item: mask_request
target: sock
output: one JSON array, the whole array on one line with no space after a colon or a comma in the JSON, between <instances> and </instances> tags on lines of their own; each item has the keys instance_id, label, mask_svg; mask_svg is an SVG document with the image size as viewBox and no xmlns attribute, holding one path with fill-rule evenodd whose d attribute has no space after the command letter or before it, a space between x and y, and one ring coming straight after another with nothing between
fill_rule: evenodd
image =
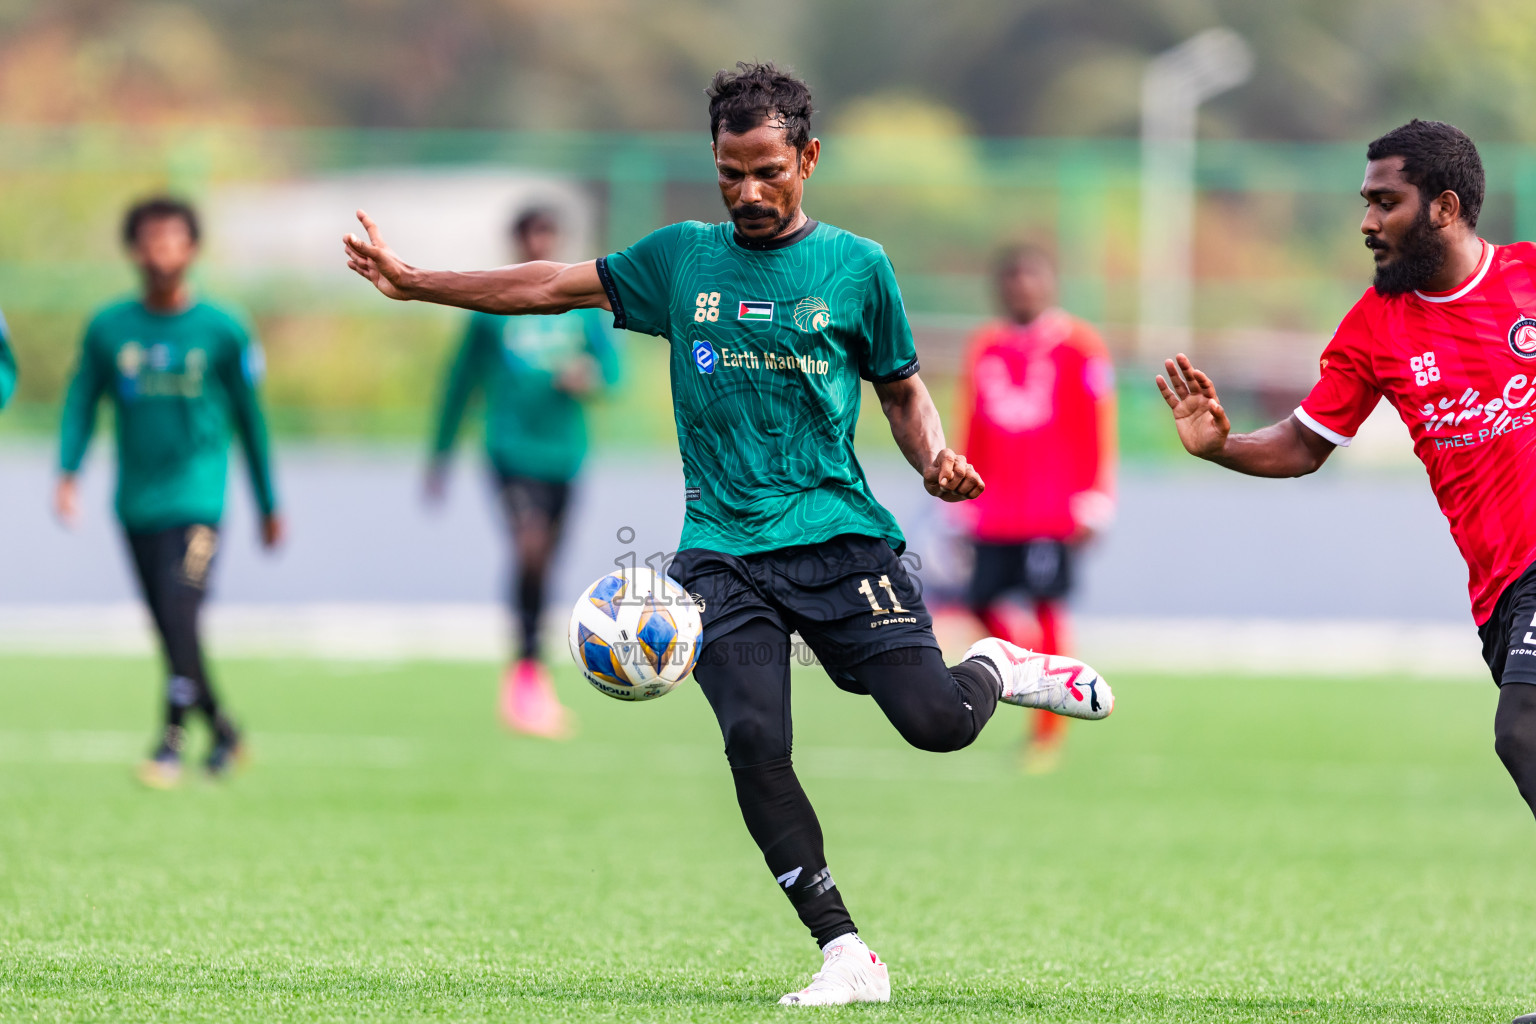
<instances>
[{"instance_id":1,"label":"sock","mask_svg":"<svg viewBox=\"0 0 1536 1024\"><path fill-rule=\"evenodd\" d=\"M538 628L543 603L544 575L542 571L529 571L525 569L519 576L516 586L517 594L517 614L520 628L521 658L538 660L541 652Z\"/></svg>"},{"instance_id":2,"label":"sock","mask_svg":"<svg viewBox=\"0 0 1536 1024\"><path fill-rule=\"evenodd\" d=\"M1495 720L1495 750L1532 812L1536 815L1536 685L1519 682L1506 682L1500 688Z\"/></svg>"},{"instance_id":3,"label":"sock","mask_svg":"<svg viewBox=\"0 0 1536 1024\"><path fill-rule=\"evenodd\" d=\"M846 945L866 946L865 944L855 931L850 931L835 937L831 939L821 946L823 951L827 951L835 946Z\"/></svg>"},{"instance_id":4,"label":"sock","mask_svg":"<svg viewBox=\"0 0 1536 1024\"><path fill-rule=\"evenodd\" d=\"M166 725L179 728L183 726L188 710L199 703L202 688L193 679L179 675L173 675L168 678L166 692L166 710L165 719Z\"/></svg>"},{"instance_id":5,"label":"sock","mask_svg":"<svg viewBox=\"0 0 1536 1024\"><path fill-rule=\"evenodd\" d=\"M767 866L819 946L856 930L824 859L822 835L816 815L794 773L789 757L733 770L738 799L747 828L763 854Z\"/></svg>"},{"instance_id":6,"label":"sock","mask_svg":"<svg viewBox=\"0 0 1536 1024\"><path fill-rule=\"evenodd\" d=\"M950 668L950 672L973 707L980 707L987 703L995 704L1003 692L1003 684L1001 674L990 658L983 656L974 656ZM983 692L989 696L983 697Z\"/></svg>"}]
</instances>

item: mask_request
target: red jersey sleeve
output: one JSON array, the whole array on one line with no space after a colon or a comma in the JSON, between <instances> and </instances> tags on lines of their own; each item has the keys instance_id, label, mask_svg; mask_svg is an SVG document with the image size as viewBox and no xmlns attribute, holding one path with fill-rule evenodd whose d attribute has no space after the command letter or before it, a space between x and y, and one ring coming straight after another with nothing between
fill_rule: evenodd
<instances>
[{"instance_id":1,"label":"red jersey sleeve","mask_svg":"<svg viewBox=\"0 0 1536 1024\"><path fill-rule=\"evenodd\" d=\"M1087 322L1074 317L1070 343L1081 353L1083 377L1082 384L1084 389L1093 400L1098 401L1112 397L1115 392L1115 372L1107 347L1095 329Z\"/></svg>"},{"instance_id":2,"label":"red jersey sleeve","mask_svg":"<svg viewBox=\"0 0 1536 1024\"><path fill-rule=\"evenodd\" d=\"M1382 396L1372 368L1370 355L1372 341L1368 318L1362 307L1370 299L1368 294L1346 315L1320 358L1320 379L1295 412L1296 417L1310 429L1337 445L1348 446L1361 425L1374 409Z\"/></svg>"}]
</instances>

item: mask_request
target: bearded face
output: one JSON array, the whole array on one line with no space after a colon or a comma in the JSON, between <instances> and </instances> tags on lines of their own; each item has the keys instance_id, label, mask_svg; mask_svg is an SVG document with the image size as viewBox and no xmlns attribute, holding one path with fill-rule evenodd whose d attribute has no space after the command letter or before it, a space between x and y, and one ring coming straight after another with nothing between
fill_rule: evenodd
<instances>
[{"instance_id":1,"label":"bearded face","mask_svg":"<svg viewBox=\"0 0 1536 1024\"><path fill-rule=\"evenodd\" d=\"M1422 201L1413 222L1397 239L1389 241L1378 235L1368 235L1364 244L1373 251L1376 267L1373 286L1377 293L1386 296L1399 295L1424 288L1444 266L1447 258L1446 244L1440 229L1431 224L1428 203Z\"/></svg>"}]
</instances>

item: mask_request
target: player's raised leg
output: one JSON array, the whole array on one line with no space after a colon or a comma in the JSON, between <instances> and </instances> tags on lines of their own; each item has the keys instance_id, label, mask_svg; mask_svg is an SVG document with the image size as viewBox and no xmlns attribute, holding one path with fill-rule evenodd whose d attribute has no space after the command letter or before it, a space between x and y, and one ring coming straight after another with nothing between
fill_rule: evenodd
<instances>
[{"instance_id":1,"label":"player's raised leg","mask_svg":"<svg viewBox=\"0 0 1536 1024\"><path fill-rule=\"evenodd\" d=\"M1002 687L1001 701L1023 707L1043 709L1068 717L1092 720L1106 718L1114 709L1114 696L1109 684L1091 667L1076 659L1031 651L995 637L978 641L965 653L965 660L981 659L998 674Z\"/></svg>"},{"instance_id":2,"label":"player's raised leg","mask_svg":"<svg viewBox=\"0 0 1536 1024\"><path fill-rule=\"evenodd\" d=\"M828 1005L889 1000L889 977L885 966L862 942L826 862L820 823L793 769L791 754L790 652L788 632L777 622L757 617L707 643L694 675L719 720L743 818L769 869L824 954L824 965L805 989L785 995L785 1004Z\"/></svg>"}]
</instances>

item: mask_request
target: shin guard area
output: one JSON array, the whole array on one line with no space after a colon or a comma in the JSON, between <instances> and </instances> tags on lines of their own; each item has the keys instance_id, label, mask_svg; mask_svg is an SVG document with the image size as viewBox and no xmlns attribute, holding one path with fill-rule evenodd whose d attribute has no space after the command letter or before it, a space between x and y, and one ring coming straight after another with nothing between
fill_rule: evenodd
<instances>
[{"instance_id":1,"label":"shin guard area","mask_svg":"<svg viewBox=\"0 0 1536 1024\"><path fill-rule=\"evenodd\" d=\"M794 773L791 761L788 757L761 764L732 769L740 808L749 831L763 853L769 869L819 946L837 935L856 930L825 862L822 833L813 809Z\"/></svg>"}]
</instances>

